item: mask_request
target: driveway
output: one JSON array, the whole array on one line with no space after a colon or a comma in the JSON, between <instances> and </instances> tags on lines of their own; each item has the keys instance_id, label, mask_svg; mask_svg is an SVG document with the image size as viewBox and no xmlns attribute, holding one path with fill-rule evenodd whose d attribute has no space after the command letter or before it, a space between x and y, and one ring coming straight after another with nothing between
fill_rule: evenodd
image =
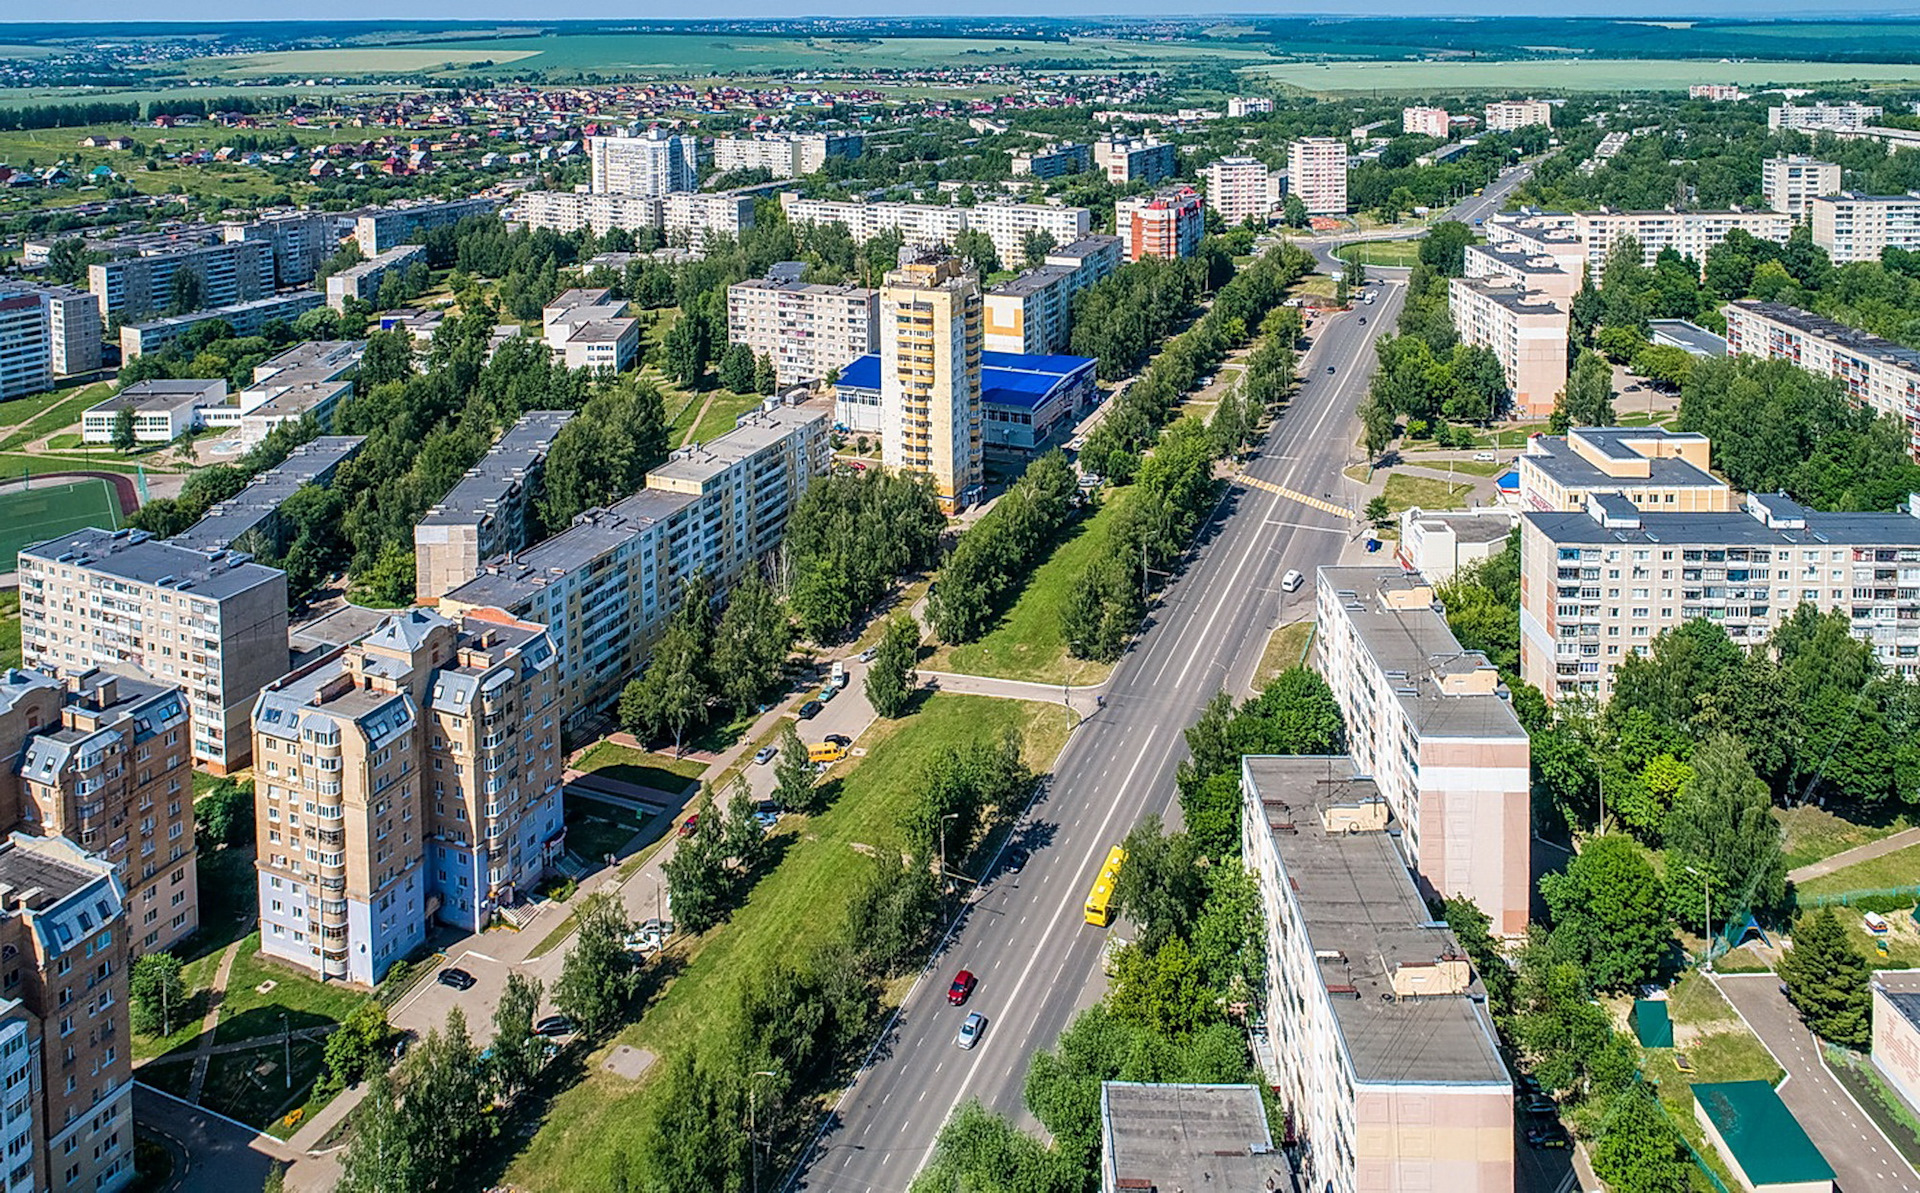
<instances>
[{"instance_id":1,"label":"driveway","mask_svg":"<svg viewBox=\"0 0 1920 1193\"><path fill-rule=\"evenodd\" d=\"M268 1137L136 1082L133 1095L134 1113L138 1133L157 1137L174 1158L174 1172L159 1193L229 1193L233 1190L261 1188L275 1160L289 1161L295 1153Z\"/></svg>"},{"instance_id":2,"label":"driveway","mask_svg":"<svg viewBox=\"0 0 1920 1193\"><path fill-rule=\"evenodd\" d=\"M1838 1185L1847 1193L1910 1191L1920 1186L1920 1178L1826 1068L1820 1057L1821 1045L1801 1021L1798 1013L1780 992L1777 976L1769 974L1715 976L1716 986L1788 1074L1778 1088L1779 1096L1838 1175Z\"/></svg>"}]
</instances>

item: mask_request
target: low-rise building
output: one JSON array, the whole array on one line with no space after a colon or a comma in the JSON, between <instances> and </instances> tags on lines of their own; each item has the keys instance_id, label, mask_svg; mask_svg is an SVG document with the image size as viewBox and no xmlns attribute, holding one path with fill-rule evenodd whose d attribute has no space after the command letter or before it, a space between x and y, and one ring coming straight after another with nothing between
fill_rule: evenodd
<instances>
[{"instance_id":1,"label":"low-rise building","mask_svg":"<svg viewBox=\"0 0 1920 1193\"><path fill-rule=\"evenodd\" d=\"M1885 979L1877 977L1871 984L1871 1036L1870 1057L1873 1064L1909 1107L1920 1105L1920 991L1889 988Z\"/></svg>"},{"instance_id":2,"label":"low-rise building","mask_svg":"<svg viewBox=\"0 0 1920 1193\"><path fill-rule=\"evenodd\" d=\"M1446 109L1435 107L1409 107L1402 110L1402 132L1406 135L1420 135L1443 138L1450 136L1450 116Z\"/></svg>"},{"instance_id":3,"label":"low-rise building","mask_svg":"<svg viewBox=\"0 0 1920 1193\"><path fill-rule=\"evenodd\" d=\"M1270 214L1278 200L1277 180L1264 162L1255 157L1242 155L1218 159L1202 169L1201 176L1206 186L1206 204L1216 210L1226 224L1237 225L1250 218L1262 221Z\"/></svg>"},{"instance_id":4,"label":"low-rise building","mask_svg":"<svg viewBox=\"0 0 1920 1193\"><path fill-rule=\"evenodd\" d=\"M1788 360L1811 372L1840 379L1855 402L1895 418L1906 428L1912 452L1920 459L1920 352L1855 328L1785 304L1740 300L1721 308L1727 322L1728 353Z\"/></svg>"},{"instance_id":5,"label":"low-rise building","mask_svg":"<svg viewBox=\"0 0 1920 1193\"><path fill-rule=\"evenodd\" d=\"M1437 585L1445 583L1460 569L1499 555L1504 550L1517 522L1517 512L1497 506L1467 511L1426 511L1414 506L1400 513L1400 537L1395 554L1401 563Z\"/></svg>"},{"instance_id":6,"label":"low-rise building","mask_svg":"<svg viewBox=\"0 0 1920 1193\"><path fill-rule=\"evenodd\" d=\"M1252 1084L1158 1084L1110 1081L1101 1083L1101 1193L1166 1189L1276 1190L1294 1188L1292 1165L1274 1145L1260 1089Z\"/></svg>"},{"instance_id":7,"label":"low-rise building","mask_svg":"<svg viewBox=\"0 0 1920 1193\"><path fill-rule=\"evenodd\" d=\"M1386 799L1350 757L1243 757L1241 766L1243 859L1258 881L1265 931L1264 1034L1280 1071L1267 1075L1290 1125L1300 1185L1323 1193L1388 1193L1421 1187L1458 1193L1510 1193L1515 1179L1512 1087L1476 977L1458 942L1431 911L1414 885Z\"/></svg>"},{"instance_id":8,"label":"low-rise building","mask_svg":"<svg viewBox=\"0 0 1920 1193\"><path fill-rule=\"evenodd\" d=\"M1498 356L1506 375L1516 415L1526 418L1540 418L1550 414L1567 381L1568 309L1545 295L1511 282L1462 277L1452 279L1449 286L1450 308L1455 328L1464 343L1486 347Z\"/></svg>"},{"instance_id":9,"label":"low-rise building","mask_svg":"<svg viewBox=\"0 0 1920 1193\"><path fill-rule=\"evenodd\" d=\"M727 291L729 343L746 345L758 357L767 357L773 362L777 384L782 387L821 380L877 347L878 291L848 284L827 285L771 277L735 283Z\"/></svg>"},{"instance_id":10,"label":"low-rise building","mask_svg":"<svg viewBox=\"0 0 1920 1193\"><path fill-rule=\"evenodd\" d=\"M1552 127L1552 102L1534 99L1528 99L1523 101L1502 101L1486 104L1484 111L1484 128L1490 132L1513 131L1533 125Z\"/></svg>"},{"instance_id":11,"label":"low-rise building","mask_svg":"<svg viewBox=\"0 0 1920 1193\"><path fill-rule=\"evenodd\" d=\"M1920 247L1920 192L1891 195L1871 195L1843 191L1815 196L1809 203L1809 215L1814 243L1827 251L1835 264L1880 260L1883 250L1891 247L1910 251Z\"/></svg>"},{"instance_id":12,"label":"low-rise building","mask_svg":"<svg viewBox=\"0 0 1920 1193\"><path fill-rule=\"evenodd\" d=\"M1093 166L1092 149L1089 145L1064 142L1039 151L1012 153L1010 163L1011 173L1016 176L1030 176L1042 180L1079 174L1091 170Z\"/></svg>"},{"instance_id":13,"label":"low-rise building","mask_svg":"<svg viewBox=\"0 0 1920 1193\"><path fill-rule=\"evenodd\" d=\"M1835 1186L1835 1172L1767 1080L1747 1081L1691 1084L1695 1119L1734 1174L1741 1187L1756 1193L1832 1193Z\"/></svg>"},{"instance_id":14,"label":"low-rise building","mask_svg":"<svg viewBox=\"0 0 1920 1193\"><path fill-rule=\"evenodd\" d=\"M986 350L981 353L980 394L984 453L991 459L1022 462L1066 441L1078 420L1099 403L1092 358L1061 355L1035 355ZM880 358L876 353L852 362L843 372L835 388L835 424L849 433L874 435L883 433Z\"/></svg>"},{"instance_id":15,"label":"low-rise building","mask_svg":"<svg viewBox=\"0 0 1920 1193\"><path fill-rule=\"evenodd\" d=\"M1762 164L1762 192L1770 208L1799 220L1807 220L1811 217L1813 200L1819 196L1835 194L1841 190L1842 170L1838 164L1819 160L1803 155L1785 155L1765 159Z\"/></svg>"},{"instance_id":16,"label":"low-rise building","mask_svg":"<svg viewBox=\"0 0 1920 1193\"><path fill-rule=\"evenodd\" d=\"M207 425L238 425L242 450L250 450L277 428L310 419L323 431L329 429L339 405L354 392L357 370L365 349L365 340L313 341L297 344L254 368L252 384L233 398L235 405L231 410L202 414Z\"/></svg>"},{"instance_id":17,"label":"low-rise building","mask_svg":"<svg viewBox=\"0 0 1920 1193\"><path fill-rule=\"evenodd\" d=\"M1687 320L1675 319L1648 319L1648 338L1653 345L1678 348L1690 355L1702 357L1722 357L1728 354L1727 338Z\"/></svg>"},{"instance_id":18,"label":"low-rise building","mask_svg":"<svg viewBox=\"0 0 1920 1193\"><path fill-rule=\"evenodd\" d=\"M321 436L293 448L284 461L256 476L245 488L233 496L211 506L197 523L167 541L174 545L208 553L237 549L253 555L270 550L274 556L283 554L292 537L279 517L282 505L306 485L329 486L341 465L355 456L366 441L364 436Z\"/></svg>"},{"instance_id":19,"label":"low-rise building","mask_svg":"<svg viewBox=\"0 0 1920 1193\"><path fill-rule=\"evenodd\" d=\"M1648 427L1573 428L1564 436L1535 435L1528 439L1526 451L1516 460L1521 508L1529 510L1584 511L1590 497L1604 492L1623 495L1645 510L1686 513L1731 511L1738 505L1732 487L1709 471L1712 445L1705 435Z\"/></svg>"},{"instance_id":20,"label":"low-rise building","mask_svg":"<svg viewBox=\"0 0 1920 1193\"><path fill-rule=\"evenodd\" d=\"M1106 174L1110 182L1122 186L1137 182L1151 184L1174 176L1178 172L1177 151L1174 145L1148 137L1134 137L1115 135L1096 140L1091 147L1094 163Z\"/></svg>"},{"instance_id":21,"label":"low-rise building","mask_svg":"<svg viewBox=\"0 0 1920 1193\"><path fill-rule=\"evenodd\" d=\"M123 363L148 352L158 351L195 328L216 321L226 324L237 337L261 333L270 323L289 322L305 312L321 307L324 295L314 290L297 290L229 306L210 308L189 314L162 318L121 326L119 341Z\"/></svg>"},{"instance_id":22,"label":"low-rise building","mask_svg":"<svg viewBox=\"0 0 1920 1193\"><path fill-rule=\"evenodd\" d=\"M376 300L383 280L388 274L407 271L418 262L424 269L427 251L420 245L399 245L363 262L348 267L326 278L326 305L337 311L344 311L349 300L372 303Z\"/></svg>"},{"instance_id":23,"label":"low-rise building","mask_svg":"<svg viewBox=\"0 0 1920 1193\"><path fill-rule=\"evenodd\" d=\"M86 410L82 416L82 441L91 444L111 444L122 410L131 410L133 437L137 443L170 443L203 424L203 412L228 405L227 382L223 379L162 379L135 382Z\"/></svg>"},{"instance_id":24,"label":"low-rise building","mask_svg":"<svg viewBox=\"0 0 1920 1193\"><path fill-rule=\"evenodd\" d=\"M1305 137L1289 142L1287 190L1301 199L1309 215L1345 215L1348 205L1347 185L1348 157L1346 141L1333 137Z\"/></svg>"},{"instance_id":25,"label":"low-rise building","mask_svg":"<svg viewBox=\"0 0 1920 1193\"><path fill-rule=\"evenodd\" d=\"M1148 195L1124 197L1116 201L1115 217L1116 227L1125 244L1126 258L1130 263L1151 256L1173 259L1193 256L1205 234L1205 215L1200 195L1190 187L1175 186Z\"/></svg>"},{"instance_id":26,"label":"low-rise building","mask_svg":"<svg viewBox=\"0 0 1920 1193\"><path fill-rule=\"evenodd\" d=\"M541 493L546 457L553 442L574 411L531 411L522 416L415 527L416 599L426 605L478 576L482 562L521 550L531 543L538 520L533 507Z\"/></svg>"},{"instance_id":27,"label":"low-rise building","mask_svg":"<svg viewBox=\"0 0 1920 1193\"><path fill-rule=\"evenodd\" d=\"M631 367L638 359L640 340L638 320L628 317L628 303L612 298L609 289L570 289L555 297L543 310L543 333L548 346L567 367L619 372Z\"/></svg>"}]
</instances>

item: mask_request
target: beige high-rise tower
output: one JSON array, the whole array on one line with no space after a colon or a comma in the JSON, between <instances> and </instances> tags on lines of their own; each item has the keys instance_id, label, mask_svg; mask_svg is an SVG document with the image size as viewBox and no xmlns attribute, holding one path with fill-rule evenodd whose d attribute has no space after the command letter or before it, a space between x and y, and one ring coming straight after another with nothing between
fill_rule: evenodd
<instances>
[{"instance_id":1,"label":"beige high-rise tower","mask_svg":"<svg viewBox=\"0 0 1920 1193\"><path fill-rule=\"evenodd\" d=\"M930 474L943 508L952 511L968 504L982 477L981 354L984 336L982 295L977 274L958 259L944 253L909 247L901 250L900 267L886 275L880 298L882 460L888 468Z\"/></svg>"}]
</instances>

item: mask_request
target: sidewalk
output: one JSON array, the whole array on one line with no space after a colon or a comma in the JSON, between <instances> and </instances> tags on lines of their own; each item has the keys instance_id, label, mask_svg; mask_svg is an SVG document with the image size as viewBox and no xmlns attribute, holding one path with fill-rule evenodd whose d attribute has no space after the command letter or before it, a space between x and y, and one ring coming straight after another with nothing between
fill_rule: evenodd
<instances>
[{"instance_id":1,"label":"sidewalk","mask_svg":"<svg viewBox=\"0 0 1920 1193\"><path fill-rule=\"evenodd\" d=\"M1883 856L1920 843L1920 827L1902 830L1882 839L1849 849L1790 871L1787 877L1792 883L1799 884L1826 875L1855 864Z\"/></svg>"}]
</instances>

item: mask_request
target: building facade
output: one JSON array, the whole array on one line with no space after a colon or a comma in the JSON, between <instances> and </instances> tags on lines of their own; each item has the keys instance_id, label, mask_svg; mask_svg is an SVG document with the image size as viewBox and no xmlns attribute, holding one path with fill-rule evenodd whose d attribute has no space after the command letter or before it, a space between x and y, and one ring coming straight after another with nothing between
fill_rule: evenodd
<instances>
[{"instance_id":1,"label":"building facade","mask_svg":"<svg viewBox=\"0 0 1920 1193\"><path fill-rule=\"evenodd\" d=\"M427 605L476 577L485 560L519 551L533 541L538 519L533 507L543 490L544 464L553 442L575 411L531 411L523 415L436 505L414 527L417 602Z\"/></svg>"},{"instance_id":2,"label":"building facade","mask_svg":"<svg viewBox=\"0 0 1920 1193\"><path fill-rule=\"evenodd\" d=\"M1762 193L1771 209L1802 221L1811 218L1813 200L1819 196L1835 194L1841 190L1842 172L1839 164L1821 161L1802 155L1789 155L1765 159L1762 164Z\"/></svg>"},{"instance_id":3,"label":"building facade","mask_svg":"<svg viewBox=\"0 0 1920 1193\"><path fill-rule=\"evenodd\" d=\"M1093 162L1115 185L1126 185L1138 182L1151 184L1174 176L1178 171L1177 151L1174 145L1146 137L1111 136L1095 141L1091 147Z\"/></svg>"},{"instance_id":4,"label":"building facade","mask_svg":"<svg viewBox=\"0 0 1920 1193\"><path fill-rule=\"evenodd\" d=\"M1230 225L1237 225L1250 218L1263 221L1271 213L1277 198L1276 180L1265 163L1252 156L1234 156L1216 160L1202 169L1201 174L1206 186L1206 202Z\"/></svg>"},{"instance_id":5,"label":"building facade","mask_svg":"<svg viewBox=\"0 0 1920 1193\"><path fill-rule=\"evenodd\" d=\"M1348 206L1347 185L1348 156L1346 143L1338 137L1305 137L1289 142L1288 191L1301 199L1309 215L1345 215Z\"/></svg>"},{"instance_id":6,"label":"building facade","mask_svg":"<svg viewBox=\"0 0 1920 1193\"><path fill-rule=\"evenodd\" d=\"M1884 115L1882 106L1851 102L1835 103L1817 102L1812 105L1787 104L1768 108L1769 131L1787 130L1820 131L1858 130L1868 127Z\"/></svg>"},{"instance_id":7,"label":"building facade","mask_svg":"<svg viewBox=\"0 0 1920 1193\"><path fill-rule=\"evenodd\" d=\"M1689 99L1703 99L1713 102L1734 102L1743 98L1738 85L1729 84L1706 83L1708 84L1692 84L1689 88Z\"/></svg>"},{"instance_id":8,"label":"building facade","mask_svg":"<svg viewBox=\"0 0 1920 1193\"><path fill-rule=\"evenodd\" d=\"M887 274L880 295L881 425L884 463L888 468L928 474L943 509L955 510L971 503L983 477L980 375L984 336L983 302L976 273L957 258L902 248L900 267Z\"/></svg>"},{"instance_id":9,"label":"building facade","mask_svg":"<svg viewBox=\"0 0 1920 1193\"><path fill-rule=\"evenodd\" d=\"M97 262L89 266L89 289L95 298L101 319L129 321L171 308L178 314L254 301L275 294L275 262L272 244L255 241L239 241L182 247ZM182 273L194 277L195 302L181 310L176 302L184 290L174 278Z\"/></svg>"},{"instance_id":10,"label":"building facade","mask_svg":"<svg viewBox=\"0 0 1920 1193\"><path fill-rule=\"evenodd\" d=\"M159 351L200 325L216 321L226 323L236 336L255 335L274 322L291 321L307 311L319 308L324 302L323 294L314 290L296 290L230 306L205 309L194 313L121 325L119 343L123 363L147 352Z\"/></svg>"},{"instance_id":11,"label":"building facade","mask_svg":"<svg viewBox=\"0 0 1920 1193\"><path fill-rule=\"evenodd\" d=\"M1454 325L1463 342L1488 348L1499 358L1507 378L1513 404L1519 416L1535 418L1550 414L1567 381L1567 353L1569 318L1567 309L1544 294L1528 290L1513 282L1461 277L1449 281L1450 307Z\"/></svg>"},{"instance_id":12,"label":"building facade","mask_svg":"<svg viewBox=\"0 0 1920 1193\"><path fill-rule=\"evenodd\" d=\"M1049 251L1044 264L988 289L984 297L985 351L1043 356L1064 351L1069 345L1073 296L1117 270L1122 261L1122 238L1104 235L1087 237Z\"/></svg>"},{"instance_id":13,"label":"building facade","mask_svg":"<svg viewBox=\"0 0 1920 1193\"><path fill-rule=\"evenodd\" d=\"M1721 308L1727 322L1728 353L1788 360L1812 373L1838 378L1846 387L1855 402L1897 419L1907 431L1911 450L1920 459L1920 352L1787 304L1740 300Z\"/></svg>"},{"instance_id":14,"label":"building facade","mask_svg":"<svg viewBox=\"0 0 1920 1193\"><path fill-rule=\"evenodd\" d=\"M1274 110L1274 100L1270 97L1261 96L1257 97L1238 96L1227 99L1226 113L1229 118L1239 118L1256 115L1271 114Z\"/></svg>"},{"instance_id":15,"label":"building facade","mask_svg":"<svg viewBox=\"0 0 1920 1193\"><path fill-rule=\"evenodd\" d=\"M360 212L354 219L353 236L365 258L373 258L400 244L414 242L415 238L437 228L451 226L468 217L495 213L499 205L497 199L482 197L445 201L421 200L397 203Z\"/></svg>"},{"instance_id":16,"label":"building facade","mask_svg":"<svg viewBox=\"0 0 1920 1193\"><path fill-rule=\"evenodd\" d=\"M663 196L649 196L530 190L517 196L507 215L512 221L565 234L588 228L600 236L615 228L631 231L659 229L670 243L697 254L703 252L708 237L719 232L734 237L754 225L754 195L741 191L713 192L673 192Z\"/></svg>"},{"instance_id":17,"label":"building facade","mask_svg":"<svg viewBox=\"0 0 1920 1193\"><path fill-rule=\"evenodd\" d=\"M54 376L49 305L41 295L8 289L0 291L0 400L7 400L52 389Z\"/></svg>"},{"instance_id":18,"label":"building facade","mask_svg":"<svg viewBox=\"0 0 1920 1193\"><path fill-rule=\"evenodd\" d=\"M1644 509L1686 513L1730 511L1737 507L1733 488L1710 472L1711 445L1706 436L1651 427L1572 428L1565 436L1536 435L1529 438L1526 451L1515 461L1522 509L1564 511L1585 510L1589 497L1602 493L1619 493Z\"/></svg>"},{"instance_id":19,"label":"building facade","mask_svg":"<svg viewBox=\"0 0 1920 1193\"><path fill-rule=\"evenodd\" d=\"M851 285L828 285L763 278L736 283L727 288L728 342L746 345L758 356L772 359L778 386L786 386L821 380L877 347L878 291Z\"/></svg>"},{"instance_id":20,"label":"building facade","mask_svg":"<svg viewBox=\"0 0 1920 1193\"><path fill-rule=\"evenodd\" d=\"M1486 104L1484 111L1484 127L1489 132L1513 131L1533 125L1552 127L1553 105L1547 101L1529 99L1522 101L1503 101Z\"/></svg>"},{"instance_id":21,"label":"building facade","mask_svg":"<svg viewBox=\"0 0 1920 1193\"><path fill-rule=\"evenodd\" d=\"M425 269L427 255L424 247L417 245L399 245L371 259L349 267L328 277L325 284L327 305L337 311L344 311L349 300L372 304L377 299L382 281L390 273L403 272L418 264Z\"/></svg>"},{"instance_id":22,"label":"building facade","mask_svg":"<svg viewBox=\"0 0 1920 1193\"><path fill-rule=\"evenodd\" d=\"M1016 176L1030 176L1042 180L1084 173L1093 168L1092 148L1088 145L1065 142L1040 151L1015 153L1011 155L1010 164L1011 173Z\"/></svg>"},{"instance_id":23,"label":"building facade","mask_svg":"<svg viewBox=\"0 0 1920 1193\"><path fill-rule=\"evenodd\" d=\"M229 241L250 240L264 241L272 247L276 284L283 288L307 286L312 283L320 268L340 247L343 219L334 213L321 211L273 212L253 220L224 222L221 226L222 239Z\"/></svg>"},{"instance_id":24,"label":"building facade","mask_svg":"<svg viewBox=\"0 0 1920 1193\"><path fill-rule=\"evenodd\" d=\"M1464 277L1516 284L1531 293L1537 293L1562 306L1569 306L1581 287L1585 272L1585 252L1579 244L1555 245L1553 252L1539 252L1517 240L1503 244L1469 244L1464 253Z\"/></svg>"},{"instance_id":25,"label":"building facade","mask_svg":"<svg viewBox=\"0 0 1920 1193\"><path fill-rule=\"evenodd\" d=\"M1116 227L1125 244L1126 259L1131 262L1150 256L1172 259L1193 256L1205 234L1205 213L1200 195L1190 187L1178 186L1163 189L1153 194L1122 198L1116 201Z\"/></svg>"},{"instance_id":26,"label":"building facade","mask_svg":"<svg viewBox=\"0 0 1920 1193\"><path fill-rule=\"evenodd\" d=\"M781 179L802 177L818 172L829 158L858 158L863 151L864 139L860 134L838 132L759 133L749 137L715 138L713 149L713 166L719 172L757 168L766 169L772 178Z\"/></svg>"},{"instance_id":27,"label":"building facade","mask_svg":"<svg viewBox=\"0 0 1920 1193\"><path fill-rule=\"evenodd\" d=\"M51 374L44 388L51 388L52 378L90 373L101 368L104 327L97 302L91 293L64 286L6 280L0 288L0 328L0 393L40 391L8 389L21 376L36 377L39 335L23 305L13 301L24 295L37 297L46 317L45 348Z\"/></svg>"},{"instance_id":28,"label":"building facade","mask_svg":"<svg viewBox=\"0 0 1920 1193\"><path fill-rule=\"evenodd\" d=\"M1879 260L1885 248L1920 249L1920 192L1897 195L1868 195L1851 192L1826 193L1809 201L1809 217L1815 244L1826 250L1835 264Z\"/></svg>"},{"instance_id":29,"label":"building facade","mask_svg":"<svg viewBox=\"0 0 1920 1193\"><path fill-rule=\"evenodd\" d=\"M1420 135L1446 139L1450 134L1450 116L1446 109L1434 107L1409 107L1402 110L1402 132L1406 135Z\"/></svg>"},{"instance_id":30,"label":"building facade","mask_svg":"<svg viewBox=\"0 0 1920 1193\"><path fill-rule=\"evenodd\" d=\"M1722 242L1730 231L1738 228L1759 239L1785 244L1791 232L1794 218L1782 212L1733 209L1724 211L1602 211L1574 213L1574 231L1586 245L1589 263L1597 272L1604 264L1614 242L1630 236L1640 245L1644 265L1651 267L1662 250L1669 248L1704 265L1708 251Z\"/></svg>"},{"instance_id":31,"label":"building facade","mask_svg":"<svg viewBox=\"0 0 1920 1193\"><path fill-rule=\"evenodd\" d=\"M657 197L697 189L697 140L692 136L674 135L657 126L638 136L599 136L588 138L591 191L600 194L615 194Z\"/></svg>"}]
</instances>

